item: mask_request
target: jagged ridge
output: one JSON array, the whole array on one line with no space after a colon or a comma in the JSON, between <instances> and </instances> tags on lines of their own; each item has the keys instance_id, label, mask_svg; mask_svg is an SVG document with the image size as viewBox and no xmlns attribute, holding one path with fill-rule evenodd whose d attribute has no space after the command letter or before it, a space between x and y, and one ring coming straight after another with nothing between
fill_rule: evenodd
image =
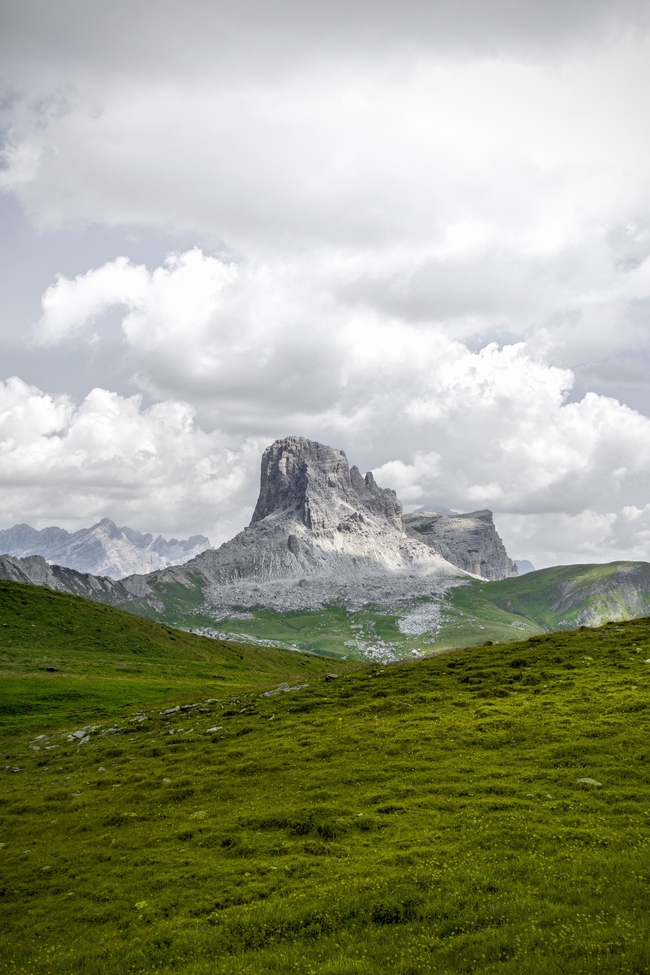
<instances>
[{"instance_id":1,"label":"jagged ridge","mask_svg":"<svg viewBox=\"0 0 650 975\"><path fill-rule=\"evenodd\" d=\"M174 538L168 541L160 535L156 538L150 533L145 534L126 526L118 527L107 517L89 528L70 533L63 529L53 526L38 531L25 523L0 531L0 552L19 558L36 555L41 556L49 562L85 573L108 576L116 580L135 573L145 573L186 562L210 546L209 539L200 534L180 541Z\"/></svg>"},{"instance_id":2,"label":"jagged ridge","mask_svg":"<svg viewBox=\"0 0 650 975\"><path fill-rule=\"evenodd\" d=\"M431 511L419 511L404 516L404 525L408 535L423 541L449 562L470 573L494 581L518 576L518 570L508 556L502 541L495 529L492 512L485 509L475 512L451 516Z\"/></svg>"}]
</instances>

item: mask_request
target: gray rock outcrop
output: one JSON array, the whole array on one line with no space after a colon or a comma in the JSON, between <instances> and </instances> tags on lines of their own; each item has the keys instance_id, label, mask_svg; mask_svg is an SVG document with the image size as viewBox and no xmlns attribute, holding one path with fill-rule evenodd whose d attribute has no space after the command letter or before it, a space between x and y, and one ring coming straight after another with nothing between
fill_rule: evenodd
<instances>
[{"instance_id":1,"label":"gray rock outcrop","mask_svg":"<svg viewBox=\"0 0 650 975\"><path fill-rule=\"evenodd\" d=\"M267 447L262 457L260 493L251 522L251 526L272 515L294 513L306 528L318 532L336 528L361 510L381 519L398 531L402 532L402 509L394 490L378 488L370 471L363 478L356 466L349 468L345 452L299 437L288 437Z\"/></svg>"},{"instance_id":2,"label":"gray rock outcrop","mask_svg":"<svg viewBox=\"0 0 650 975\"><path fill-rule=\"evenodd\" d=\"M415 512L404 516L404 526L409 537L418 538L449 562L466 571L491 581L504 579L518 575L517 568L508 556L502 541L495 528L491 511L485 510L452 516L430 511Z\"/></svg>"},{"instance_id":3,"label":"gray rock outcrop","mask_svg":"<svg viewBox=\"0 0 650 975\"><path fill-rule=\"evenodd\" d=\"M55 591L70 593L101 602L117 605L133 597L131 591L121 583L104 576L98 576L88 573L80 573L75 570L56 565L51 565L41 556L33 555L22 559L7 555L0 555L0 578L18 582L37 585Z\"/></svg>"}]
</instances>

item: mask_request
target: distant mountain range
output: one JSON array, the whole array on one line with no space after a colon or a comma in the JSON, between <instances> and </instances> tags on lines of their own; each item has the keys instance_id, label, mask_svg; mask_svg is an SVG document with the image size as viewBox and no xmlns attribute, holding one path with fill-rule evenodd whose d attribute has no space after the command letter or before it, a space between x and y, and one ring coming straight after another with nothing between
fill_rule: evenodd
<instances>
[{"instance_id":1,"label":"distant mountain range","mask_svg":"<svg viewBox=\"0 0 650 975\"><path fill-rule=\"evenodd\" d=\"M202 535L195 535L186 540L166 540L160 535L145 534L126 526L119 527L106 517L92 527L71 533L59 527L49 527L39 531L24 523L0 532L0 554L7 554L21 559L35 555L42 556L47 562L85 573L104 576L117 580L133 574L144 574L187 562L210 547L209 539Z\"/></svg>"}]
</instances>

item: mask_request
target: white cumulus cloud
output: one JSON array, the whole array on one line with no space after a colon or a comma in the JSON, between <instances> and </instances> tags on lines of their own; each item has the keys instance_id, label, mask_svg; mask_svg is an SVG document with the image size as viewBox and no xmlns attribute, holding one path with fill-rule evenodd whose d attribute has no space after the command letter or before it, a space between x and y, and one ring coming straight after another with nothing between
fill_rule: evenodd
<instances>
[{"instance_id":1,"label":"white cumulus cloud","mask_svg":"<svg viewBox=\"0 0 650 975\"><path fill-rule=\"evenodd\" d=\"M133 527L149 530L151 526L165 533L193 532L198 525L211 532L213 544L223 540L242 524L252 473L258 466L260 443L240 442L232 450L227 439L217 433L206 434L194 423L194 410L186 403L166 401L143 410L140 396L124 398L102 389L94 389L78 407L66 397L52 397L14 377L0 384L0 484L3 527L25 519L27 514L35 528L54 523L71 529L86 526L106 516Z\"/></svg>"}]
</instances>

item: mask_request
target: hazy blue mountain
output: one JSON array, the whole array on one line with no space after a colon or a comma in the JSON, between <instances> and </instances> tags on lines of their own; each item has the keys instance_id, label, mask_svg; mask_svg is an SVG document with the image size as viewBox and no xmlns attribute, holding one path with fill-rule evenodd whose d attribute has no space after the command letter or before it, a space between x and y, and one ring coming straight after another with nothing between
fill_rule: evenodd
<instances>
[{"instance_id":1,"label":"hazy blue mountain","mask_svg":"<svg viewBox=\"0 0 650 975\"><path fill-rule=\"evenodd\" d=\"M529 560L521 559L519 560L514 560L514 565L517 567L519 576L523 575L536 570L534 566Z\"/></svg>"},{"instance_id":2,"label":"hazy blue mountain","mask_svg":"<svg viewBox=\"0 0 650 975\"><path fill-rule=\"evenodd\" d=\"M126 526L118 527L107 517L89 528L70 533L59 527L49 527L38 531L25 523L0 531L0 553L22 558L37 555L42 556L47 562L83 572L119 579L137 573L146 573L186 562L210 547L210 542L205 536L197 535L185 540L167 540L159 535L155 537L150 533L142 533Z\"/></svg>"}]
</instances>

